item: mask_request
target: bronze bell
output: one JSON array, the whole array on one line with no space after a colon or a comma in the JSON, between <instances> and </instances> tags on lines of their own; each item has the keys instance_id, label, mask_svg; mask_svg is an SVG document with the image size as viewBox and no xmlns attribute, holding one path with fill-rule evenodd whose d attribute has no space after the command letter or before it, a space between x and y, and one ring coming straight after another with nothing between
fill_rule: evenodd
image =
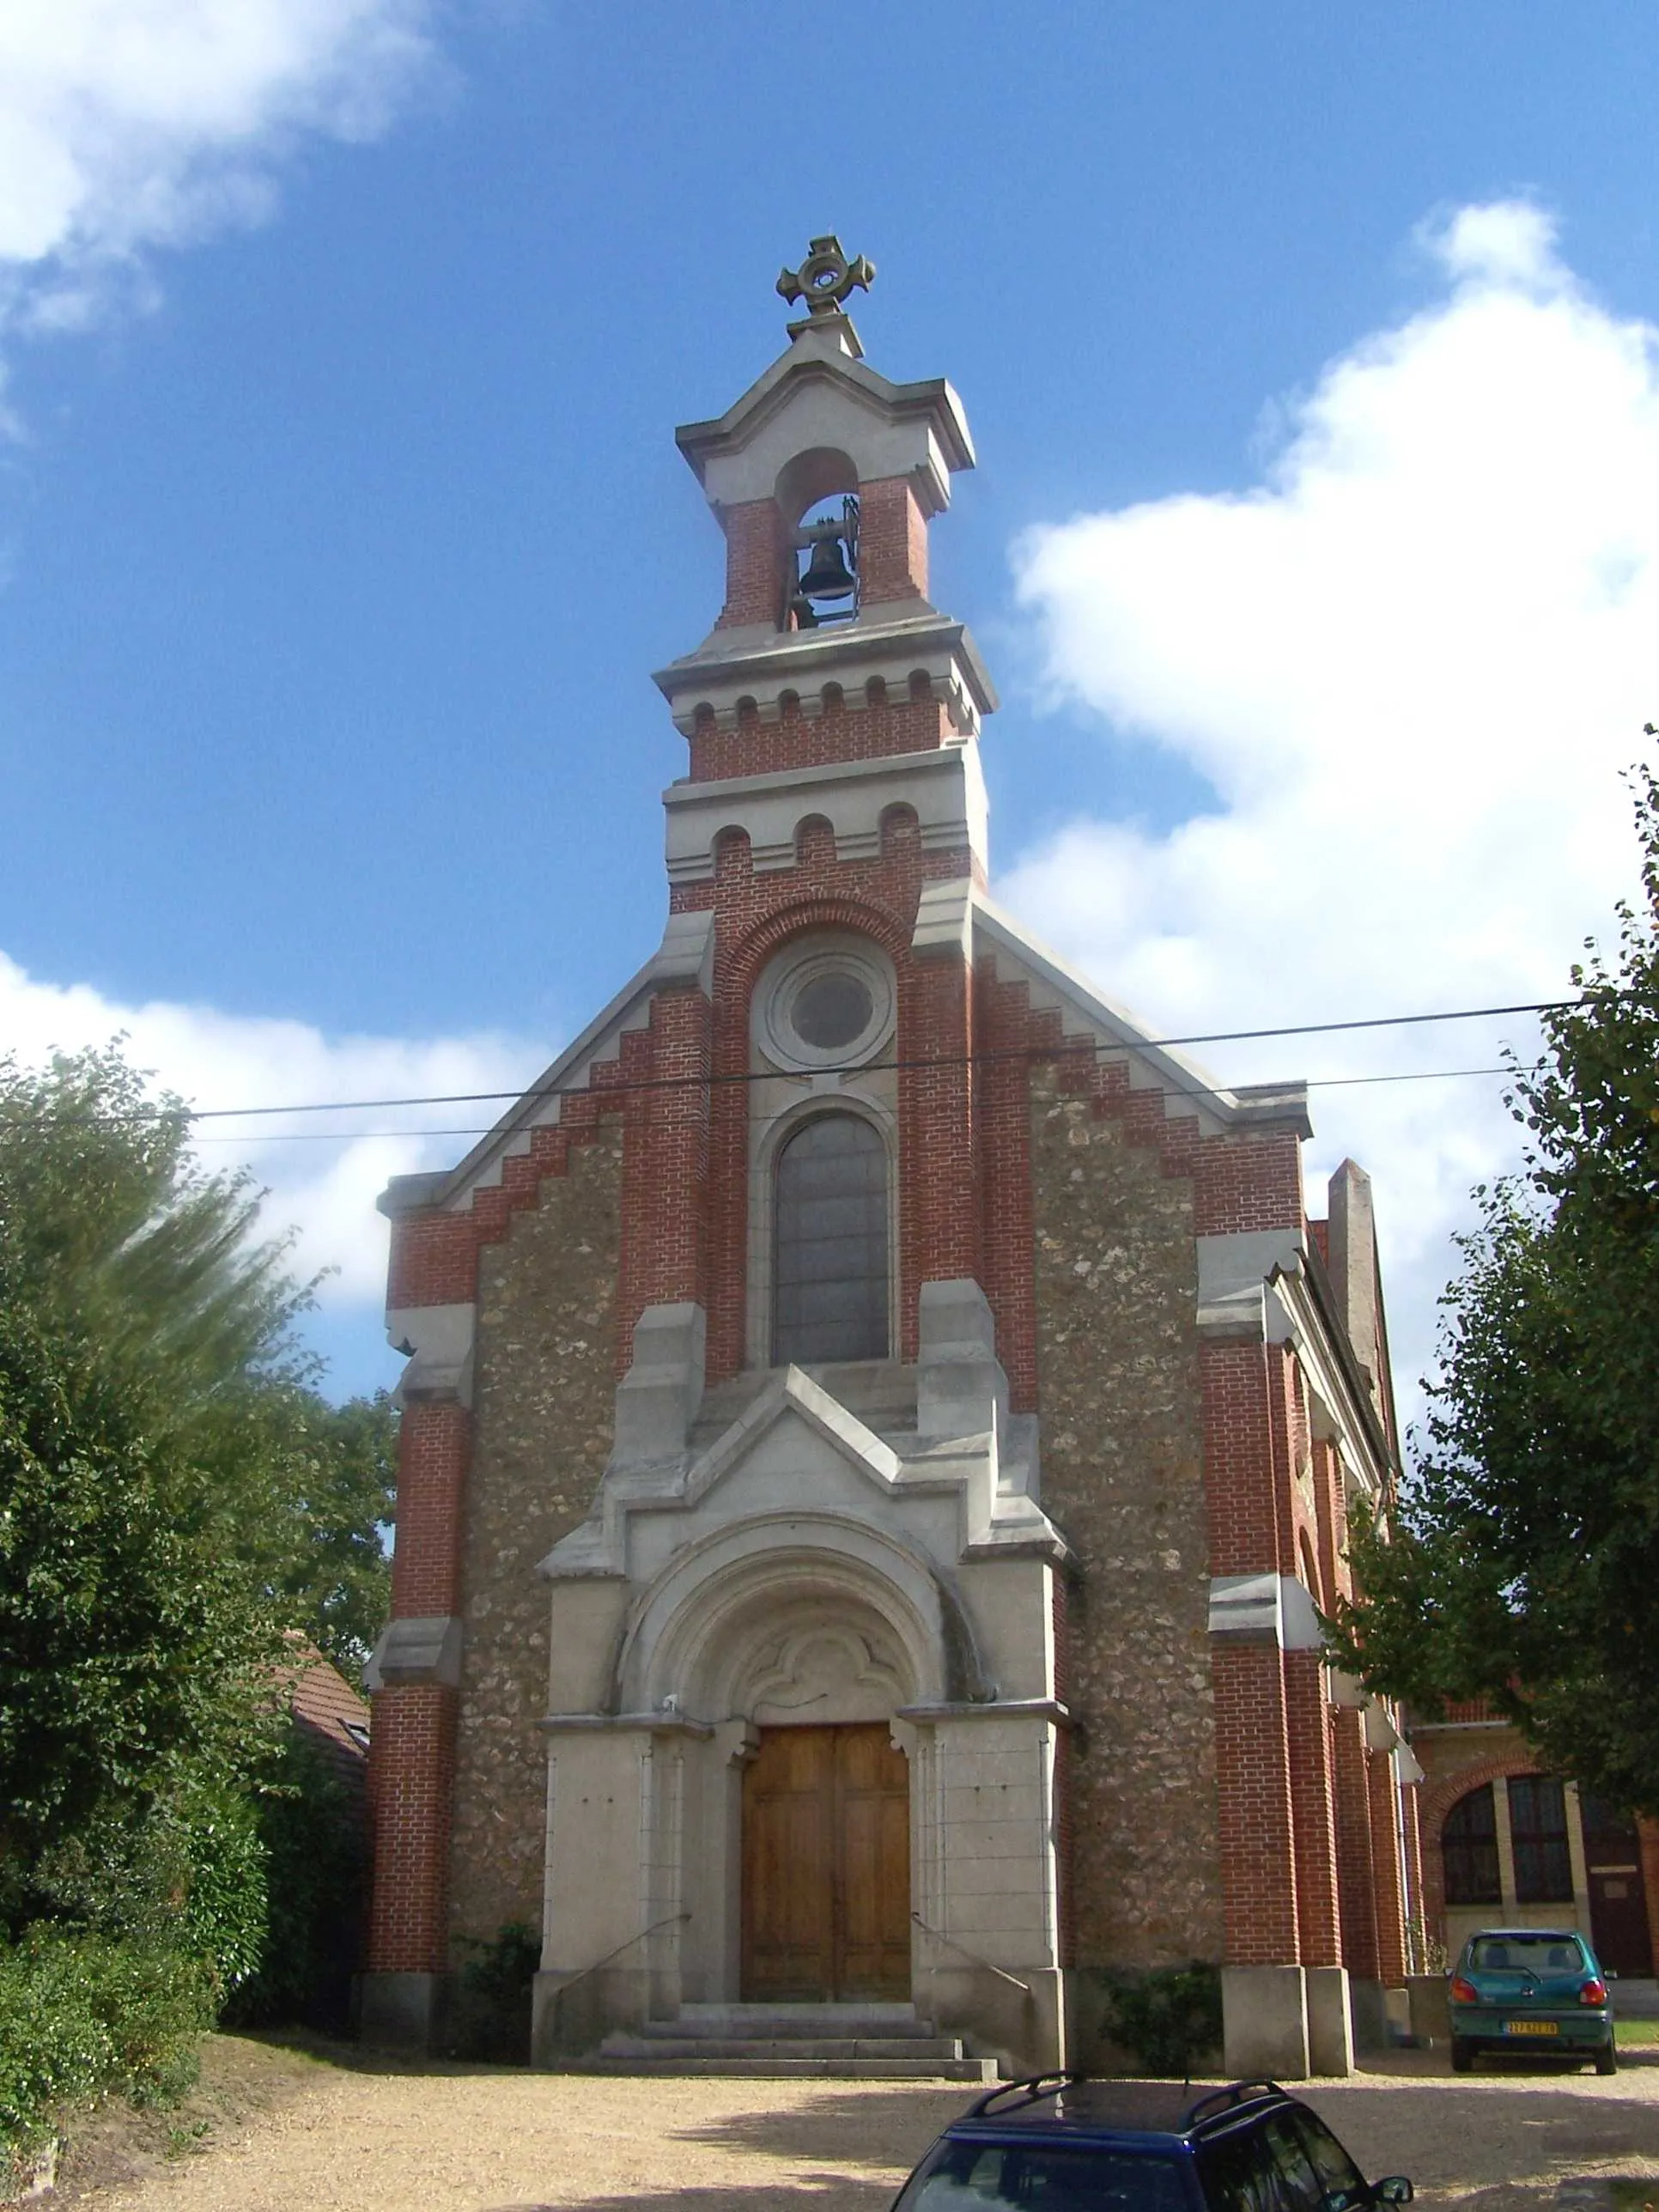
<instances>
[{"instance_id":1,"label":"bronze bell","mask_svg":"<svg viewBox=\"0 0 1659 2212\"><path fill-rule=\"evenodd\" d=\"M842 542L843 526L838 523L815 526L810 562L798 586L799 596L811 599L842 600L854 594L857 581L844 556Z\"/></svg>"}]
</instances>

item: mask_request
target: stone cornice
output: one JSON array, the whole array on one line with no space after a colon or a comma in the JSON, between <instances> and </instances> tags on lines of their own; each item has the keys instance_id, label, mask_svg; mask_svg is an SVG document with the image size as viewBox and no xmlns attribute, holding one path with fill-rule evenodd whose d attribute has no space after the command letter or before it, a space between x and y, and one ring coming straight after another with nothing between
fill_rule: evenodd
<instances>
[{"instance_id":1,"label":"stone cornice","mask_svg":"<svg viewBox=\"0 0 1659 2212\"><path fill-rule=\"evenodd\" d=\"M758 722L775 722L791 702L808 719L823 712L832 686L848 712L870 704L870 685L878 684L894 698L915 697L919 681L947 708L953 727L964 735L976 732L981 718L999 705L994 684L966 625L930 609L880 620L881 610L870 610L857 620L811 631L775 631L757 628L714 633L697 652L673 662L653 675L682 733L690 737L702 714L712 714L717 727L736 728L741 713L751 708Z\"/></svg>"}]
</instances>

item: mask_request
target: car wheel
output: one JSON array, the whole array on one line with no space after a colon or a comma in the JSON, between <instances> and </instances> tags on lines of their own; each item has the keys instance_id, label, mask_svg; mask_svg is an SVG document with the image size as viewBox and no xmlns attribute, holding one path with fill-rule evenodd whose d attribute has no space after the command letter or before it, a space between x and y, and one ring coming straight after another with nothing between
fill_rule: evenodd
<instances>
[{"instance_id":1,"label":"car wheel","mask_svg":"<svg viewBox=\"0 0 1659 2212\"><path fill-rule=\"evenodd\" d=\"M1616 2051L1613 2043L1610 2042L1595 2051L1595 2067L1598 2075L1613 2075L1618 2071L1618 2062Z\"/></svg>"},{"instance_id":2,"label":"car wheel","mask_svg":"<svg viewBox=\"0 0 1659 2212\"><path fill-rule=\"evenodd\" d=\"M1453 2037L1450 2045L1450 2063L1454 2073L1468 2073L1472 2070L1474 2054L1470 2045L1463 2039Z\"/></svg>"}]
</instances>

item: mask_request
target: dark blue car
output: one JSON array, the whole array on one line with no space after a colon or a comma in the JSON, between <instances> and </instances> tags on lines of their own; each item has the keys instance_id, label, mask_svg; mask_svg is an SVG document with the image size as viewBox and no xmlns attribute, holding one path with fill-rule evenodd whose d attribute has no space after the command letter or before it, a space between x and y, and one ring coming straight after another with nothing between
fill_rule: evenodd
<instances>
[{"instance_id":1,"label":"dark blue car","mask_svg":"<svg viewBox=\"0 0 1659 2212\"><path fill-rule=\"evenodd\" d=\"M1001 2087L981 2098L939 2138L899 2193L893 2212L1355 2212L1411 2202L1413 2184L1401 2175L1369 2183L1329 2129L1311 2110L1272 2081L1242 2081L1207 2093L1166 2083L1094 2081L1050 2075Z\"/></svg>"}]
</instances>

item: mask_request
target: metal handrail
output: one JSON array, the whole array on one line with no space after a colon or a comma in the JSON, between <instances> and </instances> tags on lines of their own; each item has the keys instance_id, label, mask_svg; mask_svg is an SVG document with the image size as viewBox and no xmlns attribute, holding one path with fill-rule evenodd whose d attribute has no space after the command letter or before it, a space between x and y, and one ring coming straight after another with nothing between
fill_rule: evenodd
<instances>
[{"instance_id":1,"label":"metal handrail","mask_svg":"<svg viewBox=\"0 0 1659 2212\"><path fill-rule=\"evenodd\" d=\"M988 1960L943 1932L932 1927L921 1914L912 1910L910 1919L926 1932L986 1971L1017 1988L1029 1997L1034 1994L1030 1984Z\"/></svg>"},{"instance_id":2,"label":"metal handrail","mask_svg":"<svg viewBox=\"0 0 1659 2212\"><path fill-rule=\"evenodd\" d=\"M659 1919L626 1940L560 1984L557 1994L561 1995L637 1943L642 1942L663 1928L689 1921L694 1916L688 1910Z\"/></svg>"}]
</instances>

